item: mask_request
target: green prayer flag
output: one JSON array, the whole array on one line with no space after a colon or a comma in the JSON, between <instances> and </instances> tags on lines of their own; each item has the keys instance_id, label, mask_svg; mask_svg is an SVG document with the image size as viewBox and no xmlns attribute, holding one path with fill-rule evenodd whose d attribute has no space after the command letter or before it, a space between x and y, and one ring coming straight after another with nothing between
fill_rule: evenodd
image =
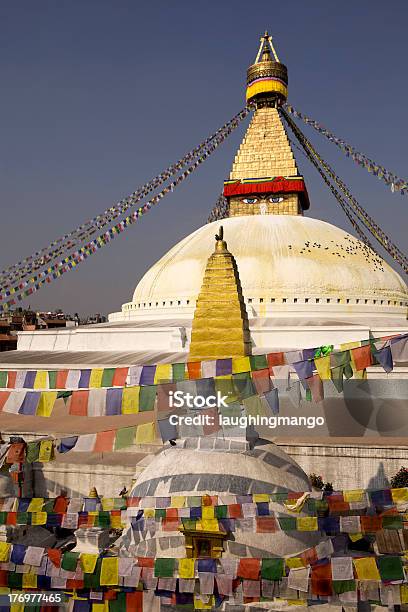
<instances>
[{"instance_id":1,"label":"green prayer flag","mask_svg":"<svg viewBox=\"0 0 408 612\"><path fill-rule=\"evenodd\" d=\"M241 373L233 374L233 378L235 389L239 399L244 399L252 396L256 394L256 392L250 373L245 372Z\"/></svg>"},{"instance_id":2,"label":"green prayer flag","mask_svg":"<svg viewBox=\"0 0 408 612\"><path fill-rule=\"evenodd\" d=\"M189 496L187 499L187 506L190 507L200 507L201 505L201 496Z\"/></svg>"},{"instance_id":3,"label":"green prayer flag","mask_svg":"<svg viewBox=\"0 0 408 612\"><path fill-rule=\"evenodd\" d=\"M55 371L49 371L48 373L49 389L56 389L57 371L53 370Z\"/></svg>"},{"instance_id":4,"label":"green prayer flag","mask_svg":"<svg viewBox=\"0 0 408 612\"><path fill-rule=\"evenodd\" d=\"M98 558L96 564L95 569L93 573L84 573L84 588L89 589L94 589L100 587L100 575L102 558Z\"/></svg>"},{"instance_id":5,"label":"green prayer flag","mask_svg":"<svg viewBox=\"0 0 408 612\"><path fill-rule=\"evenodd\" d=\"M4 511L1 511L0 514L0 525L2 525L6 524L7 516L8 513Z\"/></svg>"},{"instance_id":6,"label":"green prayer flag","mask_svg":"<svg viewBox=\"0 0 408 612\"><path fill-rule=\"evenodd\" d=\"M396 556L377 556L377 563L382 582L383 581L394 581L403 580L404 578L403 566L401 558Z\"/></svg>"},{"instance_id":7,"label":"green prayer flag","mask_svg":"<svg viewBox=\"0 0 408 612\"><path fill-rule=\"evenodd\" d=\"M114 450L119 450L131 446L135 443L135 438L137 426L128 427L119 429L116 432L114 446Z\"/></svg>"},{"instance_id":8,"label":"green prayer flag","mask_svg":"<svg viewBox=\"0 0 408 612\"><path fill-rule=\"evenodd\" d=\"M29 513L27 512L17 512L16 521L17 524L20 525L26 525L30 524L29 519Z\"/></svg>"},{"instance_id":9,"label":"green prayer flag","mask_svg":"<svg viewBox=\"0 0 408 612\"><path fill-rule=\"evenodd\" d=\"M101 387L112 387L113 385L113 379L115 371L115 368L105 368L103 371L102 379L101 383Z\"/></svg>"},{"instance_id":10,"label":"green prayer flag","mask_svg":"<svg viewBox=\"0 0 408 612\"><path fill-rule=\"evenodd\" d=\"M296 530L297 526L296 519L295 517L278 517L279 524L282 531L285 531Z\"/></svg>"},{"instance_id":11,"label":"green prayer flag","mask_svg":"<svg viewBox=\"0 0 408 612\"><path fill-rule=\"evenodd\" d=\"M8 572L7 578L8 582L8 586L11 588L17 589L21 589L22 587L22 580L23 574L21 573L12 572Z\"/></svg>"},{"instance_id":12,"label":"green prayer flag","mask_svg":"<svg viewBox=\"0 0 408 612\"><path fill-rule=\"evenodd\" d=\"M215 506L214 509L215 518L219 519L228 518L228 509L227 505L222 505L218 506Z\"/></svg>"},{"instance_id":13,"label":"green prayer flag","mask_svg":"<svg viewBox=\"0 0 408 612\"><path fill-rule=\"evenodd\" d=\"M356 589L356 581L351 579L352 580L334 580L332 581L333 591L337 594L341 594L346 592L355 591Z\"/></svg>"},{"instance_id":14,"label":"green prayer flag","mask_svg":"<svg viewBox=\"0 0 408 612\"><path fill-rule=\"evenodd\" d=\"M175 558L158 558L155 560L154 571L154 576L161 578L173 577L175 568Z\"/></svg>"},{"instance_id":15,"label":"green prayer flag","mask_svg":"<svg viewBox=\"0 0 408 612\"><path fill-rule=\"evenodd\" d=\"M155 402L157 389L157 385L151 385L147 386L140 386L139 405L139 412L148 411L153 411Z\"/></svg>"},{"instance_id":16,"label":"green prayer flag","mask_svg":"<svg viewBox=\"0 0 408 612\"><path fill-rule=\"evenodd\" d=\"M331 379L333 384L338 392L340 394L343 390L343 380L344 366L338 366L340 367L336 367L332 368L331 373Z\"/></svg>"},{"instance_id":17,"label":"green prayer flag","mask_svg":"<svg viewBox=\"0 0 408 612\"><path fill-rule=\"evenodd\" d=\"M50 499L46 499L44 502L42 511L48 513L53 513L55 501L56 500L52 498Z\"/></svg>"},{"instance_id":18,"label":"green prayer flag","mask_svg":"<svg viewBox=\"0 0 408 612\"><path fill-rule=\"evenodd\" d=\"M312 396L310 388L307 388L306 391L305 397L306 401L312 401Z\"/></svg>"},{"instance_id":19,"label":"green prayer flag","mask_svg":"<svg viewBox=\"0 0 408 612\"><path fill-rule=\"evenodd\" d=\"M335 352L331 353L330 358L330 363L332 368L334 368L342 366L346 366L350 361L350 353L347 349L347 351Z\"/></svg>"},{"instance_id":20,"label":"green prayer flag","mask_svg":"<svg viewBox=\"0 0 408 612\"><path fill-rule=\"evenodd\" d=\"M30 442L27 444L26 455L26 462L28 463L32 463L38 461L39 457L40 446L40 442Z\"/></svg>"},{"instance_id":21,"label":"green prayer flag","mask_svg":"<svg viewBox=\"0 0 408 612\"><path fill-rule=\"evenodd\" d=\"M74 552L68 551L63 554L62 558L61 567L66 570L69 571L75 571L77 566L77 562L79 558L80 554L79 552Z\"/></svg>"},{"instance_id":22,"label":"green prayer flag","mask_svg":"<svg viewBox=\"0 0 408 612\"><path fill-rule=\"evenodd\" d=\"M7 387L7 383L8 373L7 371L0 371L0 387L3 388Z\"/></svg>"},{"instance_id":23,"label":"green prayer flag","mask_svg":"<svg viewBox=\"0 0 408 612\"><path fill-rule=\"evenodd\" d=\"M97 526L100 527L110 527L110 513L107 511L100 511L97 516L96 518Z\"/></svg>"},{"instance_id":24,"label":"green prayer flag","mask_svg":"<svg viewBox=\"0 0 408 612\"><path fill-rule=\"evenodd\" d=\"M399 515L395 515L383 516L383 529L403 529L403 519L402 515L398 514Z\"/></svg>"},{"instance_id":25,"label":"green prayer flag","mask_svg":"<svg viewBox=\"0 0 408 612\"><path fill-rule=\"evenodd\" d=\"M327 500L314 500L315 502L316 513L320 516L325 516L326 512L328 508L328 504Z\"/></svg>"},{"instance_id":26,"label":"green prayer flag","mask_svg":"<svg viewBox=\"0 0 408 612\"><path fill-rule=\"evenodd\" d=\"M269 580L280 580L284 575L284 559L278 558L262 558L261 573L261 578Z\"/></svg>"},{"instance_id":27,"label":"green prayer flag","mask_svg":"<svg viewBox=\"0 0 408 612\"><path fill-rule=\"evenodd\" d=\"M256 355L248 357L250 360L251 370L259 370L263 369L268 368L268 364L266 355Z\"/></svg>"},{"instance_id":28,"label":"green prayer flag","mask_svg":"<svg viewBox=\"0 0 408 612\"><path fill-rule=\"evenodd\" d=\"M155 519L159 519L162 518L162 519L166 517L166 510L164 509L155 509Z\"/></svg>"},{"instance_id":29,"label":"green prayer flag","mask_svg":"<svg viewBox=\"0 0 408 612\"><path fill-rule=\"evenodd\" d=\"M116 599L113 599L109 600L109 612L126 612L127 608L126 607L126 593L124 592L118 592L117 595Z\"/></svg>"},{"instance_id":30,"label":"green prayer flag","mask_svg":"<svg viewBox=\"0 0 408 612\"><path fill-rule=\"evenodd\" d=\"M196 522L198 522L194 519L186 518L182 518L182 520L183 528L186 530L195 530L196 528Z\"/></svg>"},{"instance_id":31,"label":"green prayer flag","mask_svg":"<svg viewBox=\"0 0 408 612\"><path fill-rule=\"evenodd\" d=\"M172 365L173 382L181 381L185 380L185 374L186 364L184 363L177 363Z\"/></svg>"}]
</instances>

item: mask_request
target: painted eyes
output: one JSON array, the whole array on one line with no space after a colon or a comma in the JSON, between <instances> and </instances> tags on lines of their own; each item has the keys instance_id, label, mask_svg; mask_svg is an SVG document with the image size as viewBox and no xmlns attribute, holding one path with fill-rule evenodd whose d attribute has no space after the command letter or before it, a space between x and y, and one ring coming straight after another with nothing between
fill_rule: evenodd
<instances>
[{"instance_id":1,"label":"painted eyes","mask_svg":"<svg viewBox=\"0 0 408 612\"><path fill-rule=\"evenodd\" d=\"M242 200L245 204L248 204L252 205L258 202L260 198L254 197L247 197ZM280 196L272 196L268 198L269 203L274 203L274 204L282 202L284 198Z\"/></svg>"}]
</instances>

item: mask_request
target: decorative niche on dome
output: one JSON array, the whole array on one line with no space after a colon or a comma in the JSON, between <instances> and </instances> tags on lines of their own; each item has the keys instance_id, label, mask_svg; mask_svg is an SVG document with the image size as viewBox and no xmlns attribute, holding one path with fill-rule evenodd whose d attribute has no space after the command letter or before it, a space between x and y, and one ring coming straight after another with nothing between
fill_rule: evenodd
<instances>
[{"instance_id":1,"label":"decorative niche on dome","mask_svg":"<svg viewBox=\"0 0 408 612\"><path fill-rule=\"evenodd\" d=\"M224 550L224 541L228 538L228 534L221 525L215 530L208 530L193 528L190 529L186 526L181 527L180 530L183 534L185 538L186 558L220 558Z\"/></svg>"}]
</instances>

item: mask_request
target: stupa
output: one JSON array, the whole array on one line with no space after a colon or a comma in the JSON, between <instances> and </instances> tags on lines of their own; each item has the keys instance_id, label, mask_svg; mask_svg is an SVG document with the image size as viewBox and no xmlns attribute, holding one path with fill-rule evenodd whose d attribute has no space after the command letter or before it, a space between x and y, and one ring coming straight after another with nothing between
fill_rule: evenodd
<instances>
[{"instance_id":1,"label":"stupa","mask_svg":"<svg viewBox=\"0 0 408 612\"><path fill-rule=\"evenodd\" d=\"M251 121L233 162L231 172L223 186L227 207L221 222L229 256L220 239L220 250L213 257L215 235L219 230L219 219L201 226L174 246L148 270L138 282L131 301L122 305L121 311L110 314L109 323L56 330L25 331L18 334L18 350L0 354L2 369L46 368L50 369L108 367L112 366L180 362L211 355L226 356L231 350L196 345L205 337L212 324L225 325L227 318L206 280L215 257L229 258L235 303L234 328L239 333L241 354L288 350L359 341L372 335L376 337L407 332L408 289L400 275L363 242L334 225L307 216L310 203L305 181L299 170L289 139L279 114L279 107L286 100L288 81L286 68L279 60L267 33L262 39L257 57L247 72L246 100L254 109ZM111 477L107 478L106 471L89 464L86 479L83 465L53 474L49 467L47 486L51 489L59 483L72 490L87 490L95 484L103 491L115 485L125 464L128 477L135 470L131 453L122 453L122 458L112 457ZM372 456L368 452L366 463L360 462L359 477L364 487L373 469ZM50 417L47 432L69 432L69 421ZM398 379L407 375L405 367L397 367L386 377ZM150 460L139 453L138 474ZM332 466L336 465L337 455L325 450ZM91 418L83 432L97 431ZM305 467L315 457L313 449L304 459ZM377 376L379 368L368 368L368 377ZM105 428L112 426L114 417L106 417ZM145 454L157 451L157 444ZM45 431L33 422L36 431ZM80 468L84 478L77 479Z\"/></svg>"}]
</instances>

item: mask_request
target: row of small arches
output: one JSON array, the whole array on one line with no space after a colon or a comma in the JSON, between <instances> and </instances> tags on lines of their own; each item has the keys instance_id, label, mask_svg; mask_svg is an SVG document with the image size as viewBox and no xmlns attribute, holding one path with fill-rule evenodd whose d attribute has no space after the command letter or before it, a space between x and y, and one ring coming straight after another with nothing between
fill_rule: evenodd
<instances>
[{"instance_id":1,"label":"row of small arches","mask_svg":"<svg viewBox=\"0 0 408 612\"><path fill-rule=\"evenodd\" d=\"M408 302L387 299L347 298L298 298L271 298L270 299L260 298L255 299L251 298L244 299L247 304L260 303L280 303L331 304L369 305L367 304L386 306L408 306ZM158 308L163 307L186 306L190 306L190 300L169 300L167 301L128 303L123 306L124 310L134 310L142 308Z\"/></svg>"}]
</instances>

